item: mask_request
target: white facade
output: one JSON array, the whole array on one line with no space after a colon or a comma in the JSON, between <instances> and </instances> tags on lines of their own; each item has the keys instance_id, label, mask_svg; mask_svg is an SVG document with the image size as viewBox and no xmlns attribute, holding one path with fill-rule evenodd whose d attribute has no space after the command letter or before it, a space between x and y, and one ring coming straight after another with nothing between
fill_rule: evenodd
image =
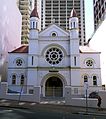
<instances>
[{"instance_id":1,"label":"white facade","mask_svg":"<svg viewBox=\"0 0 106 119\"><path fill-rule=\"evenodd\" d=\"M78 19L76 16L75 10L73 8L72 13L72 14L69 19L69 31L66 31L62 29L54 23L48 26L47 28L40 32L38 32L38 20L39 20L37 12L32 12L30 20L30 35L29 46L23 45L25 46L21 46L17 49L9 53L8 75L8 79L9 89L12 91L17 91L19 92L22 88L24 93L33 93L33 87L40 87L40 92L41 96L46 97L50 96L51 97L64 97L65 95L65 87L70 86L72 87L72 93L78 95L84 95L84 82L87 82L90 88L91 88L90 91L94 91L100 89L101 85L101 79L100 58L100 53L92 50L87 46L83 46L79 47L78 26Z\"/></svg>"},{"instance_id":2,"label":"white facade","mask_svg":"<svg viewBox=\"0 0 106 119\"><path fill-rule=\"evenodd\" d=\"M13 50L21 45L21 15L17 7L16 2L15 0L8 0L8 3L7 0L2 0L4 1L0 1L0 79L6 80L6 79L5 75L6 76L5 72L6 72L5 66L7 63L6 57L8 53L9 52Z\"/></svg>"}]
</instances>

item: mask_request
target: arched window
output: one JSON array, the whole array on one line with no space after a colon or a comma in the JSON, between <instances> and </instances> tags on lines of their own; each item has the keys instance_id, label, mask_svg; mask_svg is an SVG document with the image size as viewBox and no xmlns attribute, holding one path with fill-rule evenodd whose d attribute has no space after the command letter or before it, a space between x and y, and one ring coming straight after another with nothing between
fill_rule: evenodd
<instances>
[{"instance_id":1,"label":"arched window","mask_svg":"<svg viewBox=\"0 0 106 119\"><path fill-rule=\"evenodd\" d=\"M73 28L73 25L71 21L71 28Z\"/></svg>"},{"instance_id":2,"label":"arched window","mask_svg":"<svg viewBox=\"0 0 106 119\"><path fill-rule=\"evenodd\" d=\"M20 85L24 85L24 81L25 79L24 75L21 75Z\"/></svg>"},{"instance_id":3,"label":"arched window","mask_svg":"<svg viewBox=\"0 0 106 119\"><path fill-rule=\"evenodd\" d=\"M72 29L76 27L76 23L75 22L71 22L71 27Z\"/></svg>"},{"instance_id":4,"label":"arched window","mask_svg":"<svg viewBox=\"0 0 106 119\"><path fill-rule=\"evenodd\" d=\"M38 22L36 22L36 30L38 27Z\"/></svg>"},{"instance_id":5,"label":"arched window","mask_svg":"<svg viewBox=\"0 0 106 119\"><path fill-rule=\"evenodd\" d=\"M16 74L12 75L12 85L15 85L16 83L16 75L14 75Z\"/></svg>"},{"instance_id":6,"label":"arched window","mask_svg":"<svg viewBox=\"0 0 106 119\"><path fill-rule=\"evenodd\" d=\"M34 57L32 55L32 66L34 62Z\"/></svg>"},{"instance_id":7,"label":"arched window","mask_svg":"<svg viewBox=\"0 0 106 119\"><path fill-rule=\"evenodd\" d=\"M35 22L31 22L33 23L33 30L35 27Z\"/></svg>"},{"instance_id":8,"label":"arched window","mask_svg":"<svg viewBox=\"0 0 106 119\"><path fill-rule=\"evenodd\" d=\"M84 77L84 82L88 82L88 76L86 74Z\"/></svg>"},{"instance_id":9,"label":"arched window","mask_svg":"<svg viewBox=\"0 0 106 119\"><path fill-rule=\"evenodd\" d=\"M75 22L73 22L73 28L75 28Z\"/></svg>"},{"instance_id":10,"label":"arched window","mask_svg":"<svg viewBox=\"0 0 106 119\"><path fill-rule=\"evenodd\" d=\"M96 86L97 84L97 76L93 76L93 85Z\"/></svg>"},{"instance_id":11,"label":"arched window","mask_svg":"<svg viewBox=\"0 0 106 119\"><path fill-rule=\"evenodd\" d=\"M76 57L74 57L74 64L76 67Z\"/></svg>"}]
</instances>

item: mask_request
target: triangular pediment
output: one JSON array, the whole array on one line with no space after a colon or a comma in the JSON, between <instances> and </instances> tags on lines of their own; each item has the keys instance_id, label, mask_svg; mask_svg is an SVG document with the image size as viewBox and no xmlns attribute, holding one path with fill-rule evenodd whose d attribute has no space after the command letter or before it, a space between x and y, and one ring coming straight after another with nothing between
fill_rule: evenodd
<instances>
[{"instance_id":1,"label":"triangular pediment","mask_svg":"<svg viewBox=\"0 0 106 119\"><path fill-rule=\"evenodd\" d=\"M39 36L49 36L49 37L56 34L56 36L59 36L57 37L62 36L60 37L65 36L63 37L67 36L65 37L69 36L69 32L63 29L57 25L56 24L52 24L50 25L42 31L40 32Z\"/></svg>"}]
</instances>

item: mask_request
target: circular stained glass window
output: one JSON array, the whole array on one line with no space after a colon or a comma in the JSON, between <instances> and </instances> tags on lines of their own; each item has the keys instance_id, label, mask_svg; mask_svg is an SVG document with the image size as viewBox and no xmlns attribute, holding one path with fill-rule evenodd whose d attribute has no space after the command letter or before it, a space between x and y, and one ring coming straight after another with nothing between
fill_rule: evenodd
<instances>
[{"instance_id":1,"label":"circular stained glass window","mask_svg":"<svg viewBox=\"0 0 106 119\"><path fill-rule=\"evenodd\" d=\"M91 60L87 60L86 63L86 65L90 67L93 66L93 61Z\"/></svg>"},{"instance_id":2,"label":"circular stained glass window","mask_svg":"<svg viewBox=\"0 0 106 119\"><path fill-rule=\"evenodd\" d=\"M61 62L63 58L63 54L61 50L57 48L53 48L55 47L48 49L45 56L47 62L48 62L53 65L57 64Z\"/></svg>"},{"instance_id":3,"label":"circular stained glass window","mask_svg":"<svg viewBox=\"0 0 106 119\"><path fill-rule=\"evenodd\" d=\"M17 59L16 61L16 65L19 66L21 66L23 62L21 59Z\"/></svg>"}]
</instances>

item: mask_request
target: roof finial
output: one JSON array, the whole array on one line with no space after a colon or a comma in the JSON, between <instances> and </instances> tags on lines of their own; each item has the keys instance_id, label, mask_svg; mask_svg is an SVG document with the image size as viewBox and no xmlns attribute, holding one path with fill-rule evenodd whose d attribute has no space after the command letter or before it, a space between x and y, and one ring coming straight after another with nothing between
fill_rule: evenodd
<instances>
[{"instance_id":1,"label":"roof finial","mask_svg":"<svg viewBox=\"0 0 106 119\"><path fill-rule=\"evenodd\" d=\"M35 5L33 10L30 16L31 17L38 17L39 19L39 16L37 10L37 2L35 2Z\"/></svg>"},{"instance_id":2,"label":"roof finial","mask_svg":"<svg viewBox=\"0 0 106 119\"><path fill-rule=\"evenodd\" d=\"M71 12L70 17L77 17L76 10L75 12L74 5L74 1L76 0L73 0L73 8Z\"/></svg>"},{"instance_id":3,"label":"roof finial","mask_svg":"<svg viewBox=\"0 0 106 119\"><path fill-rule=\"evenodd\" d=\"M55 19L52 19L52 24L56 23L55 22Z\"/></svg>"},{"instance_id":4,"label":"roof finial","mask_svg":"<svg viewBox=\"0 0 106 119\"><path fill-rule=\"evenodd\" d=\"M35 1L34 6L37 10L37 4L36 0Z\"/></svg>"},{"instance_id":5,"label":"roof finial","mask_svg":"<svg viewBox=\"0 0 106 119\"><path fill-rule=\"evenodd\" d=\"M74 0L73 1L73 9L74 7Z\"/></svg>"}]
</instances>

